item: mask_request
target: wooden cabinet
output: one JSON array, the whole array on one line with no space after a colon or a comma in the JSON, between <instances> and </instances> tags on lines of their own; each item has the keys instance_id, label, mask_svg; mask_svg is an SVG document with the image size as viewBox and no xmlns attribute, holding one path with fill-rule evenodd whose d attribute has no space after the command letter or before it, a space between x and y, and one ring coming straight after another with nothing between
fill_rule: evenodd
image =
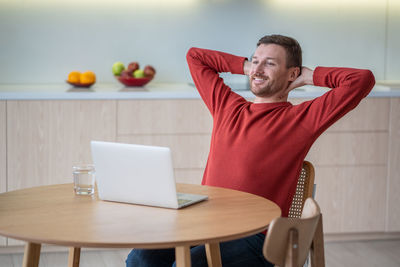
<instances>
[{"instance_id":1,"label":"wooden cabinet","mask_svg":"<svg viewBox=\"0 0 400 267\"><path fill-rule=\"evenodd\" d=\"M7 146L6 141L7 143L6 134L6 101L0 101L0 193L5 192L6 192L6 187L7 183L6 178L6 171L7 169L6 164L7 160L6 158Z\"/></svg>"},{"instance_id":2,"label":"wooden cabinet","mask_svg":"<svg viewBox=\"0 0 400 267\"><path fill-rule=\"evenodd\" d=\"M390 122L389 141L389 145L388 176L388 184L387 201L388 205L387 212L387 220L386 231L400 231L400 163L400 98L392 98L390 104Z\"/></svg>"},{"instance_id":3,"label":"wooden cabinet","mask_svg":"<svg viewBox=\"0 0 400 267\"><path fill-rule=\"evenodd\" d=\"M103 140L152 145L169 146L172 150L176 182L200 184L209 151L212 126L212 117L201 99L167 99L165 100L62 100L24 101L0 101L0 192L41 185L72 182L71 168L74 163L91 162L90 147L90 140ZM324 216L325 233L339 233L400 231L400 208L397 204L400 200L400 106L400 98L367 98L362 101L359 106L323 133L310 150L306 158L314 164L316 172L316 199L320 203ZM306 99L290 99L295 104ZM5 239L0 239L0 245L5 245ZM8 244L18 244L11 240Z\"/></svg>"},{"instance_id":4,"label":"wooden cabinet","mask_svg":"<svg viewBox=\"0 0 400 267\"><path fill-rule=\"evenodd\" d=\"M58 101L7 101L7 134L8 152L7 156L8 182L8 190L12 190L41 185L72 182L72 166L77 163L91 163L90 146L90 140L106 140L115 141L116 125L115 127L116 107L116 101L95 101L91 100L85 101Z\"/></svg>"},{"instance_id":5,"label":"wooden cabinet","mask_svg":"<svg viewBox=\"0 0 400 267\"><path fill-rule=\"evenodd\" d=\"M212 126L212 119L210 114L203 102L199 99L185 100L134 100L118 101L117 132L117 138L118 142L165 146L171 147L176 181L183 183L189 183L200 184L208 155Z\"/></svg>"},{"instance_id":6,"label":"wooden cabinet","mask_svg":"<svg viewBox=\"0 0 400 267\"><path fill-rule=\"evenodd\" d=\"M363 100L357 108L349 113L321 135L312 147L306 158L315 164L316 176L315 181L317 185L316 198L324 213L324 232L329 233L380 232L386 231L385 225L387 213L386 206L387 186L388 172L387 174L388 152L390 105L390 98L368 98Z\"/></svg>"},{"instance_id":7,"label":"wooden cabinet","mask_svg":"<svg viewBox=\"0 0 400 267\"><path fill-rule=\"evenodd\" d=\"M165 135L170 134L207 134L211 133L212 127L212 119L208 110L202 100L198 99L174 99L170 100L122 100L118 101L118 125L117 130L119 136L128 135L144 135L161 134Z\"/></svg>"},{"instance_id":8,"label":"wooden cabinet","mask_svg":"<svg viewBox=\"0 0 400 267\"><path fill-rule=\"evenodd\" d=\"M7 170L6 165L7 160L6 157L7 146L6 141L6 101L0 101L0 193L5 192L6 192L7 181L6 170ZM2 246L6 245L6 238L0 236L0 246Z\"/></svg>"},{"instance_id":9,"label":"wooden cabinet","mask_svg":"<svg viewBox=\"0 0 400 267\"><path fill-rule=\"evenodd\" d=\"M91 139L115 141L116 127L115 123L116 111L116 101L57 101L7 101L7 191L42 185L72 182L72 165L78 163L91 163L90 144ZM22 242L8 239L8 245L22 245Z\"/></svg>"}]
</instances>

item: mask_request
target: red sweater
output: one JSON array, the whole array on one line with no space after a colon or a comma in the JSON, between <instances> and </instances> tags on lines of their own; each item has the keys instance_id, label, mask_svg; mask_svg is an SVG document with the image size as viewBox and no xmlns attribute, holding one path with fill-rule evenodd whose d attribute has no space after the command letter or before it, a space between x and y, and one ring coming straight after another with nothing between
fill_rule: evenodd
<instances>
[{"instance_id":1,"label":"red sweater","mask_svg":"<svg viewBox=\"0 0 400 267\"><path fill-rule=\"evenodd\" d=\"M362 98L366 97L375 83L373 74L369 70L317 67L314 71L313 79L316 86L333 88L320 97L294 106L290 102L268 103L251 103L231 90L217 74L221 72L230 72L234 74L243 74L243 65L246 58L221 52L196 48L191 48L187 54L187 60L192 77L198 91L213 116L213 127L211 145L202 184L229 188L251 193L270 199L279 205L282 211L282 216L287 216L294 194L303 161L313 143L322 132L347 113L358 105Z\"/></svg>"}]
</instances>

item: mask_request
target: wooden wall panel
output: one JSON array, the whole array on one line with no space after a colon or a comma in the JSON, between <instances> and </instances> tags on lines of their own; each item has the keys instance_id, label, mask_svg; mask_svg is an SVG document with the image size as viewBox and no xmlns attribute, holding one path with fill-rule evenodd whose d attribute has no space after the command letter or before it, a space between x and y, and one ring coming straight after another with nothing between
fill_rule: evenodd
<instances>
[{"instance_id":1,"label":"wooden wall panel","mask_svg":"<svg viewBox=\"0 0 400 267\"><path fill-rule=\"evenodd\" d=\"M203 177L204 169L175 169L174 171L176 183L181 183L198 184L202 184L201 183Z\"/></svg>"},{"instance_id":2,"label":"wooden wall panel","mask_svg":"<svg viewBox=\"0 0 400 267\"><path fill-rule=\"evenodd\" d=\"M337 122L331 126L328 130L330 132L335 131L333 132L341 131L339 132L348 131L387 131L389 126L390 98L367 98L362 100L358 106L347 114Z\"/></svg>"},{"instance_id":3,"label":"wooden wall panel","mask_svg":"<svg viewBox=\"0 0 400 267\"><path fill-rule=\"evenodd\" d=\"M117 138L118 142L151 145L166 146L171 148L172 152L176 183L183 183L200 184L202 179L204 169L208 155L209 150L212 126L212 118L208 110L201 99L185 99L183 100L124 100L118 101L117 112Z\"/></svg>"},{"instance_id":4,"label":"wooden wall panel","mask_svg":"<svg viewBox=\"0 0 400 267\"><path fill-rule=\"evenodd\" d=\"M171 148L173 160L174 168L195 169L204 168L206 163L210 146L210 134L205 134L203 135L142 135L122 136L118 136L118 142L127 143L148 145L165 146Z\"/></svg>"},{"instance_id":5,"label":"wooden wall panel","mask_svg":"<svg viewBox=\"0 0 400 267\"><path fill-rule=\"evenodd\" d=\"M386 166L361 166L323 167L316 167L316 175L315 179L316 187L316 199L319 203L324 214L324 233L330 233L357 232L381 232L385 230L386 196L386 179L387 173Z\"/></svg>"},{"instance_id":6,"label":"wooden wall panel","mask_svg":"<svg viewBox=\"0 0 400 267\"><path fill-rule=\"evenodd\" d=\"M363 131L387 131L389 123L390 99L388 98L366 98L361 101L359 105L330 127L327 131L330 132ZM304 99L293 98L288 100L295 105L308 100Z\"/></svg>"},{"instance_id":7,"label":"wooden wall panel","mask_svg":"<svg viewBox=\"0 0 400 267\"><path fill-rule=\"evenodd\" d=\"M6 156L7 146L6 123L7 119L6 118L6 101L0 101L0 193L5 192L6 192L6 181L7 183L6 176L6 172L7 168L6 164L7 160Z\"/></svg>"},{"instance_id":8,"label":"wooden wall panel","mask_svg":"<svg viewBox=\"0 0 400 267\"><path fill-rule=\"evenodd\" d=\"M342 233L384 231L385 226L387 183L387 173L389 128L390 98L369 98L363 100L357 108L351 111L319 137L310 150L306 158L315 165L316 173L317 193L316 198L319 202L324 213L324 229L326 233Z\"/></svg>"},{"instance_id":9,"label":"wooden wall panel","mask_svg":"<svg viewBox=\"0 0 400 267\"><path fill-rule=\"evenodd\" d=\"M212 125L212 118L207 108L201 100L191 99L183 100L134 100L118 101L118 135L147 134L173 134L190 133L194 134L211 133Z\"/></svg>"},{"instance_id":10,"label":"wooden wall panel","mask_svg":"<svg viewBox=\"0 0 400 267\"><path fill-rule=\"evenodd\" d=\"M388 193L387 228L388 231L400 231L400 164L400 98L392 98L391 101L390 126L389 137L389 144L388 183Z\"/></svg>"},{"instance_id":11,"label":"wooden wall panel","mask_svg":"<svg viewBox=\"0 0 400 267\"><path fill-rule=\"evenodd\" d=\"M319 137L310 150L306 158L317 165L363 165L367 164L378 165L387 165L387 151L388 133L384 132L325 132Z\"/></svg>"},{"instance_id":12,"label":"wooden wall panel","mask_svg":"<svg viewBox=\"0 0 400 267\"><path fill-rule=\"evenodd\" d=\"M64 101L55 101L8 101L7 106L8 121L7 125L8 147L8 190L17 189L41 185L72 182L72 166L77 163L91 163L90 140L105 140L112 141L116 140L116 101Z\"/></svg>"},{"instance_id":13,"label":"wooden wall panel","mask_svg":"<svg viewBox=\"0 0 400 267\"><path fill-rule=\"evenodd\" d=\"M0 193L6 192L7 187L6 166L7 159L6 158L6 148L7 150L6 141L6 137L7 139L6 132L6 101L0 101ZM6 238L0 236L0 246L5 246L6 244Z\"/></svg>"}]
</instances>

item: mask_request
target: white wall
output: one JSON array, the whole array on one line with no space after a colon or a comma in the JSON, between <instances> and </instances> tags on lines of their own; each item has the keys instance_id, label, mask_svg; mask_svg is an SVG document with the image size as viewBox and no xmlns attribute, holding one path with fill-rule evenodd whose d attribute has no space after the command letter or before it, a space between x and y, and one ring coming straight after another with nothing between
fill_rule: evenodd
<instances>
[{"instance_id":1,"label":"white wall","mask_svg":"<svg viewBox=\"0 0 400 267\"><path fill-rule=\"evenodd\" d=\"M387 47L386 51L387 55L386 66L386 74L385 78L391 80L395 80L400 81L400 0L389 0L388 3L387 29Z\"/></svg>"},{"instance_id":2,"label":"white wall","mask_svg":"<svg viewBox=\"0 0 400 267\"><path fill-rule=\"evenodd\" d=\"M61 0L57 1L43 0L0 0L0 83L63 83L71 70L92 70L97 74L98 82L115 82L111 72L111 65L116 61L126 62L139 61L142 65L151 64L158 70L156 80L162 82L183 82L191 80L187 68L185 57L187 49L192 46L221 50L245 56L250 56L259 38L266 34L278 33L296 37L303 47L304 65L314 67L318 65L331 66L346 66L372 69L377 79L400 80L400 19L399 0L327 0L323 1L313 0L242 0L114 0L109 3L105 0Z\"/></svg>"}]
</instances>

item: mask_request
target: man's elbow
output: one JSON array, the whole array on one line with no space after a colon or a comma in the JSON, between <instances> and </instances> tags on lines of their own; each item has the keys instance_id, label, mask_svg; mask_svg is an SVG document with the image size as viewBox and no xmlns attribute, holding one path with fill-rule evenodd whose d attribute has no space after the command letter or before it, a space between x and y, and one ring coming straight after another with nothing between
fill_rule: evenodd
<instances>
[{"instance_id":1,"label":"man's elbow","mask_svg":"<svg viewBox=\"0 0 400 267\"><path fill-rule=\"evenodd\" d=\"M188 62L192 59L194 58L197 53L197 49L199 49L195 47L191 47L191 49L190 47L186 54L186 58Z\"/></svg>"},{"instance_id":2,"label":"man's elbow","mask_svg":"<svg viewBox=\"0 0 400 267\"><path fill-rule=\"evenodd\" d=\"M364 70L364 74L363 72L365 82L365 86L371 90L372 90L373 86L374 88L375 82L375 78L373 73L371 72L373 71L368 70Z\"/></svg>"}]
</instances>

